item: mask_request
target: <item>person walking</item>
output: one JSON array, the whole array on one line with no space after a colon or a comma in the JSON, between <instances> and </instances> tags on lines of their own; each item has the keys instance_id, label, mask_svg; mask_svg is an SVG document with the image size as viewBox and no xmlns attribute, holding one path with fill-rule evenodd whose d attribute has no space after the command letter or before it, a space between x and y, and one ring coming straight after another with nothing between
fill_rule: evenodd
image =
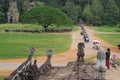
<instances>
[{"instance_id":1,"label":"person walking","mask_svg":"<svg viewBox=\"0 0 120 80\"><path fill-rule=\"evenodd\" d=\"M106 65L108 70L110 67L110 57L111 51L110 53L110 48L107 48L106 55Z\"/></svg>"}]
</instances>

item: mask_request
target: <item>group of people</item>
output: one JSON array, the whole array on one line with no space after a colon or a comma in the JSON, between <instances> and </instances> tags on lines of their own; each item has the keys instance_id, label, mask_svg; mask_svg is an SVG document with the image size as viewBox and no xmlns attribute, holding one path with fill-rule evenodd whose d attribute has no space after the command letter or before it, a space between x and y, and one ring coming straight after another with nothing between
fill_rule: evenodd
<instances>
[{"instance_id":1,"label":"group of people","mask_svg":"<svg viewBox=\"0 0 120 80\"><path fill-rule=\"evenodd\" d=\"M100 48L100 42L97 40L93 40L93 49L99 50Z\"/></svg>"}]
</instances>

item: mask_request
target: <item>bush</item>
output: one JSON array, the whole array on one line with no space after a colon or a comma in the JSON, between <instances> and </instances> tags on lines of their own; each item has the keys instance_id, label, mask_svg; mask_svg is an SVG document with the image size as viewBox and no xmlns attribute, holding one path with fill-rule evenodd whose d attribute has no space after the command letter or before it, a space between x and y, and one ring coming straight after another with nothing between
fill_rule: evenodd
<instances>
[{"instance_id":1,"label":"bush","mask_svg":"<svg viewBox=\"0 0 120 80\"><path fill-rule=\"evenodd\" d=\"M116 59L115 63L118 65L120 65L120 58Z\"/></svg>"},{"instance_id":2,"label":"bush","mask_svg":"<svg viewBox=\"0 0 120 80\"><path fill-rule=\"evenodd\" d=\"M120 28L120 23L116 25L118 26L116 27Z\"/></svg>"}]
</instances>

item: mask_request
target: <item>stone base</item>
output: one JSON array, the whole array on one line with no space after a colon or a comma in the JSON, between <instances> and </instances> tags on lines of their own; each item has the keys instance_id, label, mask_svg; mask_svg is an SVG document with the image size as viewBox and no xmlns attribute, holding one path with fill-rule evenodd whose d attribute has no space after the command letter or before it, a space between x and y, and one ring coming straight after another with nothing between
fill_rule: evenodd
<instances>
[{"instance_id":1,"label":"stone base","mask_svg":"<svg viewBox=\"0 0 120 80\"><path fill-rule=\"evenodd\" d=\"M95 64L91 63L86 63L82 64L77 67L77 70L73 70L74 66L76 63L77 62L70 62L66 65L68 66L53 66L53 68L48 71L47 72L46 74L42 75L39 76L39 80L94 80L94 74L93 65Z\"/></svg>"}]
</instances>

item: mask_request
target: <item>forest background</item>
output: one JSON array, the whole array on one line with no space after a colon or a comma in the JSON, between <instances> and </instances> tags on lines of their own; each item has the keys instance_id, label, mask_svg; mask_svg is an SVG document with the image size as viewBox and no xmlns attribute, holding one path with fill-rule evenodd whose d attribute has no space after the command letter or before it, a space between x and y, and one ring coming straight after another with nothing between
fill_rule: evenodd
<instances>
[{"instance_id":1,"label":"forest background","mask_svg":"<svg viewBox=\"0 0 120 80\"><path fill-rule=\"evenodd\" d=\"M20 14L20 16L25 12L28 10L29 6L29 2L35 1L36 5L38 6L42 5L46 5L58 8L62 10L73 22L75 25L76 23L77 22L79 18L81 18L87 23L93 25L116 25L120 26L120 1L118 0L14 0L17 2L17 6ZM9 7L9 1L11 0L0 0L0 23L7 23L7 14Z\"/></svg>"}]
</instances>

